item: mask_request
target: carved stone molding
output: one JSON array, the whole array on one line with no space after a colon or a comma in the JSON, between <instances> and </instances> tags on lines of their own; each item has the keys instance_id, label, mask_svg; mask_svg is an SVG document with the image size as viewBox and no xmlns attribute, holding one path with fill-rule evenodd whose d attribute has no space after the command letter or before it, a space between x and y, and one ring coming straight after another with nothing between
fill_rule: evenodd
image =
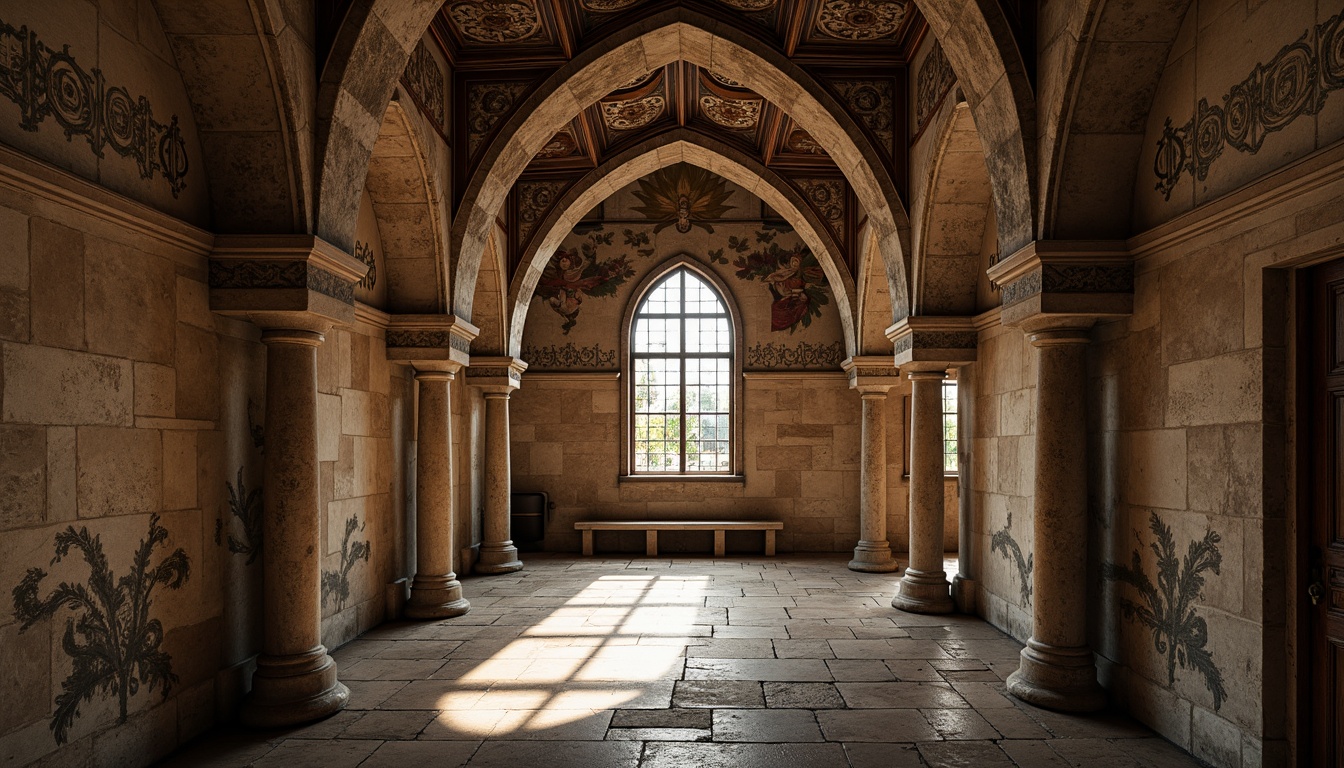
<instances>
[{"instance_id":1,"label":"carved stone molding","mask_svg":"<svg viewBox=\"0 0 1344 768\"><path fill-rule=\"evenodd\" d=\"M320 239L310 235L230 235L217 238L208 269L211 309L223 314L242 317L266 328L291 328L323 331L335 323L351 323L355 318L354 287L367 274L367 265Z\"/></svg>"},{"instance_id":2,"label":"carved stone molding","mask_svg":"<svg viewBox=\"0 0 1344 768\"><path fill-rule=\"evenodd\" d=\"M385 336L389 361L412 364L417 370L455 370L470 363L469 351L471 342L479 333L479 328L454 315L390 315Z\"/></svg>"},{"instance_id":3,"label":"carved stone molding","mask_svg":"<svg viewBox=\"0 0 1344 768\"><path fill-rule=\"evenodd\" d=\"M875 391L884 392L901 384L900 372L892 356L855 356L845 360L842 365L847 375L850 387L863 392Z\"/></svg>"},{"instance_id":4,"label":"carved stone molding","mask_svg":"<svg viewBox=\"0 0 1344 768\"><path fill-rule=\"evenodd\" d=\"M1029 244L1009 258L991 267L988 272L990 279L1002 286L1002 322L1006 325L1018 325L1025 320L1039 317L1092 318L1128 315L1133 309L1133 261L1124 243L1117 241L1037 241Z\"/></svg>"},{"instance_id":5,"label":"carved stone molding","mask_svg":"<svg viewBox=\"0 0 1344 768\"><path fill-rule=\"evenodd\" d=\"M910 316L887 329L886 334L893 344L894 359L896 364L907 370L918 370L924 368L932 370L941 370L960 364L975 361L977 353L978 339L973 317Z\"/></svg>"},{"instance_id":6,"label":"carved stone molding","mask_svg":"<svg viewBox=\"0 0 1344 768\"><path fill-rule=\"evenodd\" d=\"M527 369L528 364L520 358L506 356L502 357L476 357L466 371L468 384L480 387L489 392L511 392L521 386L522 373Z\"/></svg>"}]
</instances>

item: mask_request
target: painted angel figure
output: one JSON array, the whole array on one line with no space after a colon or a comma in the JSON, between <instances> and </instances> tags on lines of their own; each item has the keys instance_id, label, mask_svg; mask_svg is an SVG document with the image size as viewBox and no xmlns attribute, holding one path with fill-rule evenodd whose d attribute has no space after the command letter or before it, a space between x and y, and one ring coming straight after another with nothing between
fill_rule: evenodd
<instances>
[{"instance_id":1,"label":"painted angel figure","mask_svg":"<svg viewBox=\"0 0 1344 768\"><path fill-rule=\"evenodd\" d=\"M545 269L538 283L536 296L544 300L550 308L566 320L562 325L562 332L567 335L576 323L585 296L598 297L614 294L617 287L633 276L633 269L624 255L598 262L595 247L585 247L579 252L560 249Z\"/></svg>"}]
</instances>

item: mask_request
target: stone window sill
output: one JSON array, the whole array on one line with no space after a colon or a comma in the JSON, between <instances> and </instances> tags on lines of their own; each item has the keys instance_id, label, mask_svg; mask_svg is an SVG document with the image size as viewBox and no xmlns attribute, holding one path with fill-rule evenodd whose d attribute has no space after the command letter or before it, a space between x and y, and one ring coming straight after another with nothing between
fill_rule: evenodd
<instances>
[{"instance_id":1,"label":"stone window sill","mask_svg":"<svg viewBox=\"0 0 1344 768\"><path fill-rule=\"evenodd\" d=\"M663 483L668 484L691 483L718 483L745 484L745 476L740 474L729 475L638 474L637 475L626 474L618 476L618 483Z\"/></svg>"}]
</instances>

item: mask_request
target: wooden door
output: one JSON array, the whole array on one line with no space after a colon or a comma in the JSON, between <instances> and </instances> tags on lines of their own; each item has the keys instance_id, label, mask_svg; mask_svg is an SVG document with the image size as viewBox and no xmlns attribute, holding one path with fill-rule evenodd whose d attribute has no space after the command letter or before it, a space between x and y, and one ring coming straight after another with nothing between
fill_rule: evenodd
<instances>
[{"instance_id":1,"label":"wooden door","mask_svg":"<svg viewBox=\"0 0 1344 768\"><path fill-rule=\"evenodd\" d=\"M1316 463L1312 485L1313 529L1308 565L1308 609L1314 664L1311 673L1313 766L1337 766L1344 758L1344 261L1337 261L1314 269L1308 283L1311 299L1312 362L1311 366L1313 451Z\"/></svg>"}]
</instances>

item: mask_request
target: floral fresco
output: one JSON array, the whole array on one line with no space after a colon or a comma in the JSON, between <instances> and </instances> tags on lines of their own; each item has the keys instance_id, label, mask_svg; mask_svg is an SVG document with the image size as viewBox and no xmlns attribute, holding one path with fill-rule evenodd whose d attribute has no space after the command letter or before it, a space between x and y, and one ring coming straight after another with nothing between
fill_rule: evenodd
<instances>
[{"instance_id":1,"label":"floral fresco","mask_svg":"<svg viewBox=\"0 0 1344 768\"><path fill-rule=\"evenodd\" d=\"M613 296L619 287L636 274L628 253L600 260L597 253L599 246L611 246L614 234L600 228L590 234L577 252L563 248L559 249L545 269L539 281L534 298L544 302L565 320L561 330L567 335L576 324L585 296L595 298ZM648 233L625 230L625 244L638 248L649 243ZM652 251L648 249L639 249L638 254L647 256Z\"/></svg>"},{"instance_id":2,"label":"floral fresco","mask_svg":"<svg viewBox=\"0 0 1344 768\"><path fill-rule=\"evenodd\" d=\"M728 247L741 254L732 263L739 279L766 283L773 298L771 309L771 330L793 332L810 326L813 320L821 316L823 307L829 304L828 289L824 272L814 254L805 246L782 247L774 241L776 232L771 230L758 230L755 239L758 247L749 254L753 247L747 238L730 237ZM710 252L711 262L728 263L722 248Z\"/></svg>"},{"instance_id":3,"label":"floral fresco","mask_svg":"<svg viewBox=\"0 0 1344 768\"><path fill-rule=\"evenodd\" d=\"M673 224L679 233L687 233L694 227L700 227L710 234L715 231L709 222L721 218L736 206L726 204L732 193L723 178L703 169L680 162L638 180L638 189L633 193L642 203L636 210L657 223L654 229L655 234Z\"/></svg>"}]
</instances>

